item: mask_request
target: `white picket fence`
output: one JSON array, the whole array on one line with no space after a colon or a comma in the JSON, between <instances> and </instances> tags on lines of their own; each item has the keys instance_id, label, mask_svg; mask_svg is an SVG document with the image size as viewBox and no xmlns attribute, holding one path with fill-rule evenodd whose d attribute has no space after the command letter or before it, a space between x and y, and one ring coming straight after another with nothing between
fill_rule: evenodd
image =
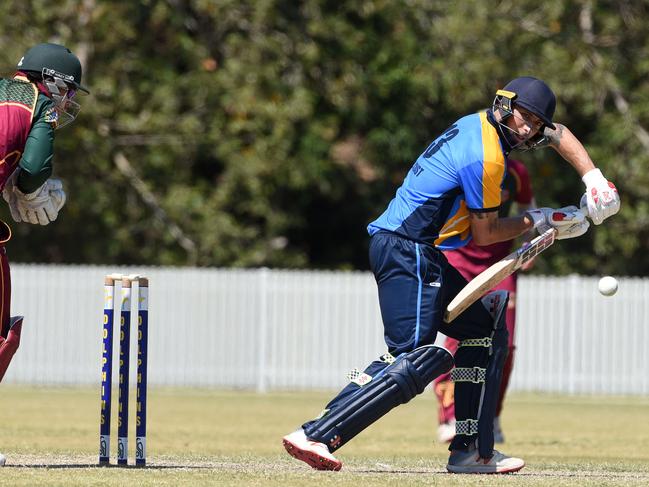
<instances>
[{"instance_id":1,"label":"white picket fence","mask_svg":"<svg viewBox=\"0 0 649 487\"><path fill-rule=\"evenodd\" d=\"M104 275L115 272L146 274L150 279L149 346L149 381L152 385L281 390L337 389L345 383L345 374L353 367L361 368L385 351L374 278L367 272L344 272L167 268L116 268L112 267L21 265L12 265L13 286L12 313L26 315L21 345L4 380L9 383L55 385L99 385ZM574 393L649 394L649 333L646 328L648 312L649 279L621 279L619 294L606 299L597 293L597 279L581 277L523 277L519 280L516 364L511 385L512 390L536 390ZM131 374L135 375L135 332L131 337ZM115 332L114 356L117 361L118 342Z\"/></svg>"}]
</instances>

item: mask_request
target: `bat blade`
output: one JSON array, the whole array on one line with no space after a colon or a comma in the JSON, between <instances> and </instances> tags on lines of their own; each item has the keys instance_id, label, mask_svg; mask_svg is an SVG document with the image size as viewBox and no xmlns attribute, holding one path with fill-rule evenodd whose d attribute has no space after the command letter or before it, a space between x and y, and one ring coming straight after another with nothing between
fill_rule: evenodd
<instances>
[{"instance_id":1,"label":"bat blade","mask_svg":"<svg viewBox=\"0 0 649 487\"><path fill-rule=\"evenodd\" d=\"M555 242L556 229L549 229L543 233L485 270L469 282L455 297L449 304L445 312L444 321L449 324L459 315L491 289L517 270L524 264L549 247Z\"/></svg>"}]
</instances>

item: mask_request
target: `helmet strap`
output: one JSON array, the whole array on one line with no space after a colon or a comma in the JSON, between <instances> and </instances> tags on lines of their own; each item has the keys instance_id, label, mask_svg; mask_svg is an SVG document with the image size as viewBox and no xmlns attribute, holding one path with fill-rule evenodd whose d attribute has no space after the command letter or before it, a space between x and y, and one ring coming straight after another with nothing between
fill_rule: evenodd
<instances>
[{"instance_id":1,"label":"helmet strap","mask_svg":"<svg viewBox=\"0 0 649 487\"><path fill-rule=\"evenodd\" d=\"M544 143L545 136L541 133L525 141L517 142L512 142L512 137L516 132L503 122L509 117L514 116L514 101L517 95L513 92L505 90L498 90L494 99L492 107L495 116L499 131L508 148L508 153L514 150L523 151L533 150Z\"/></svg>"}]
</instances>

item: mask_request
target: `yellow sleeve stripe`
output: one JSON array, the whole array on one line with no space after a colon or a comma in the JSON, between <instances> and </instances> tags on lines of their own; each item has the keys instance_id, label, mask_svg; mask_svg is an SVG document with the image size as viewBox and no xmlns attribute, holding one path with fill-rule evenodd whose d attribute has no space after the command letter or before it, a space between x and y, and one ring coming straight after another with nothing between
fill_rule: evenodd
<instances>
[{"instance_id":1,"label":"yellow sleeve stripe","mask_svg":"<svg viewBox=\"0 0 649 487\"><path fill-rule=\"evenodd\" d=\"M501 205L501 185L503 178L505 167L504 155L500 146L498 135L495 128L491 125L487 119L486 112L481 112L480 116L482 132L483 150L483 208L495 208Z\"/></svg>"},{"instance_id":2,"label":"yellow sleeve stripe","mask_svg":"<svg viewBox=\"0 0 649 487\"><path fill-rule=\"evenodd\" d=\"M462 200L456 214L448 220L440 230L438 237L433 244L437 245L441 244L444 240L456 235L460 235L462 239L466 239L470 230L470 223L468 211L465 201Z\"/></svg>"}]
</instances>

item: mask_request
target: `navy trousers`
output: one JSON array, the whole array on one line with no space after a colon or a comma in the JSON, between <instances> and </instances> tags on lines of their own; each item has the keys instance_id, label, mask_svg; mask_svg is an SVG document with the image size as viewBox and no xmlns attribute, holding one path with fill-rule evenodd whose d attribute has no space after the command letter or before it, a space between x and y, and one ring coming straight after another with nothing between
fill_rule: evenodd
<instances>
[{"instance_id":1,"label":"navy trousers","mask_svg":"<svg viewBox=\"0 0 649 487\"><path fill-rule=\"evenodd\" d=\"M384 337L389 353L395 357L411 351L420 346L434 343L438 331L459 340L490 336L494 320L479 300L475 303L450 324L444 324L443 317L446 305L468 283L455 268L450 265L442 252L432 246L415 242L388 232L379 232L372 237L369 250L370 266L376 280L384 331ZM351 382L324 408L330 412L361 387ZM377 380L388 365L385 361L377 360L366 366L365 373ZM306 435L315 430L317 419L303 424Z\"/></svg>"},{"instance_id":2,"label":"navy trousers","mask_svg":"<svg viewBox=\"0 0 649 487\"><path fill-rule=\"evenodd\" d=\"M443 323L443 317L445 308L455 295L468 283L455 268L449 264L443 253L432 246L415 242L391 233L378 233L372 239L370 245L370 264L377 283L386 344L390 353L394 355L410 351L419 346L434 343L438 331L459 340L487 336L491 333L492 317L480 302L474 304L451 324Z\"/></svg>"}]
</instances>

